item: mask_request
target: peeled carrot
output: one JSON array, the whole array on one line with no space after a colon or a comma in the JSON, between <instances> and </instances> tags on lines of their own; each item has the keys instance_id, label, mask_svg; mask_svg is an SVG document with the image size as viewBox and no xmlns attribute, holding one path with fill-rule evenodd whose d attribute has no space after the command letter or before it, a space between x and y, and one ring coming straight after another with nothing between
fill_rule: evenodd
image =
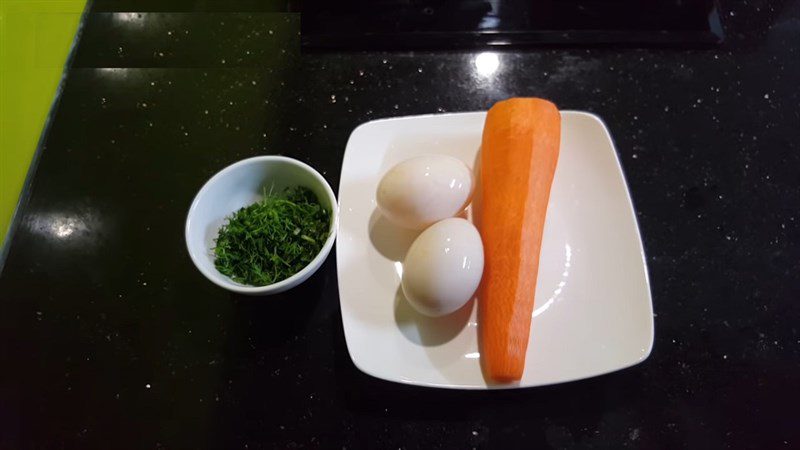
<instances>
[{"instance_id":1,"label":"peeled carrot","mask_svg":"<svg viewBox=\"0 0 800 450\"><path fill-rule=\"evenodd\" d=\"M550 191L558 159L560 142L560 115L556 106L550 102L536 98L513 98L497 103L489 110L484 127L480 160L480 206L476 211L484 248L485 267L478 297L481 356L484 372L490 379L500 382L518 381L522 376L530 332L542 237Z\"/></svg>"}]
</instances>

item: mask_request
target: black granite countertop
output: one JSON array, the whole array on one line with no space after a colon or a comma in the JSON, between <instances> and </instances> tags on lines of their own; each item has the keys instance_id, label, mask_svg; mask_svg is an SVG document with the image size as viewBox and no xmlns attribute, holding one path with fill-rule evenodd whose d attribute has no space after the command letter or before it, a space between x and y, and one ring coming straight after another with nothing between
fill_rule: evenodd
<instances>
[{"instance_id":1,"label":"black granite countertop","mask_svg":"<svg viewBox=\"0 0 800 450\"><path fill-rule=\"evenodd\" d=\"M475 71L476 52L300 53L298 15L269 12L107 12L115 3L98 0L87 17L11 239L0 279L0 448L621 448L799 448L800 355L800 1L723 3L727 42L714 48L544 48L499 52L499 71L489 80ZM361 374L349 360L343 336L333 255L308 283L275 299L252 299L233 295L210 284L193 266L184 247L183 221L194 194L209 176L232 162L253 155L279 153L307 161L322 172L336 191L345 142L353 128L364 121L389 116L486 109L493 102L512 95L552 98L561 108L592 111L605 119L615 139L634 202L646 250L656 319L655 348L645 363L616 373L564 385L505 392L443 391L392 384ZM135 11L134 1L116 4Z\"/></svg>"}]
</instances>

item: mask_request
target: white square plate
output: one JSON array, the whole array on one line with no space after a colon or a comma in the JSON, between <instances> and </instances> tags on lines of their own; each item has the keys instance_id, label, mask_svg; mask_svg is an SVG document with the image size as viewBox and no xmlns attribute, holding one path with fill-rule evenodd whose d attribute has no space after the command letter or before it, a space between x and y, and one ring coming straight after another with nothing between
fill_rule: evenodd
<instances>
[{"instance_id":1,"label":"white square plate","mask_svg":"<svg viewBox=\"0 0 800 450\"><path fill-rule=\"evenodd\" d=\"M480 368L475 301L453 314L437 320L418 315L398 293L404 254L417 234L391 226L376 209L375 192L379 181L388 168L408 158L429 152L455 156L473 168L481 141L485 112L402 117L365 123L352 132L345 152L339 190L340 220L337 247L338 278L342 318L348 351L355 365L368 375L391 381L440 388L478 389L540 386L600 375L634 365L647 358L652 348L654 329L651 298L644 255L633 208L611 136L600 118L589 113L562 111L561 150L546 217L532 325L524 374L518 385L493 385L485 380Z\"/></svg>"}]
</instances>

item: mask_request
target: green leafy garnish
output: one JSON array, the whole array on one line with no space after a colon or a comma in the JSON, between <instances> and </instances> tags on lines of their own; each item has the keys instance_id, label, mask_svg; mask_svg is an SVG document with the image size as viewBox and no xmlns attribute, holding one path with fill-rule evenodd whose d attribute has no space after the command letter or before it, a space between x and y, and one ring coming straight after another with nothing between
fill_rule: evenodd
<instances>
[{"instance_id":1,"label":"green leafy garnish","mask_svg":"<svg viewBox=\"0 0 800 450\"><path fill-rule=\"evenodd\" d=\"M216 267L219 272L240 283L256 286L271 284L288 278L303 269L319 252L330 234L330 212L320 204L314 193L307 188L298 186L285 189L282 194L264 193L263 200L243 208L227 218L227 222L219 231L214 250Z\"/></svg>"}]
</instances>

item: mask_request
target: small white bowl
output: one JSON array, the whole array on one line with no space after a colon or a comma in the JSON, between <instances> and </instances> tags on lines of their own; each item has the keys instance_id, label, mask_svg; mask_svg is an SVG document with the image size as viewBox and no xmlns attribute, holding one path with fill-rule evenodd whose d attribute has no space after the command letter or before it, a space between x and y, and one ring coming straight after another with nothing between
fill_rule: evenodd
<instances>
[{"instance_id":1,"label":"small white bowl","mask_svg":"<svg viewBox=\"0 0 800 450\"><path fill-rule=\"evenodd\" d=\"M217 285L228 290L247 295L268 295L280 293L298 285L310 277L322 265L332 248L336 235L338 220L338 206L334 193L324 177L307 164L291 158L280 156L260 156L243 160L227 167L215 175L200 189L189 210L185 228L185 238L188 251L193 263L204 276ZM281 192L284 188L298 185L306 187L313 191L323 206L331 211L331 225L330 234L317 256L302 270L288 278L269 285L257 287L241 284L222 274L215 267L213 250L218 231L232 213L261 199L263 190L272 188L274 192Z\"/></svg>"}]
</instances>

